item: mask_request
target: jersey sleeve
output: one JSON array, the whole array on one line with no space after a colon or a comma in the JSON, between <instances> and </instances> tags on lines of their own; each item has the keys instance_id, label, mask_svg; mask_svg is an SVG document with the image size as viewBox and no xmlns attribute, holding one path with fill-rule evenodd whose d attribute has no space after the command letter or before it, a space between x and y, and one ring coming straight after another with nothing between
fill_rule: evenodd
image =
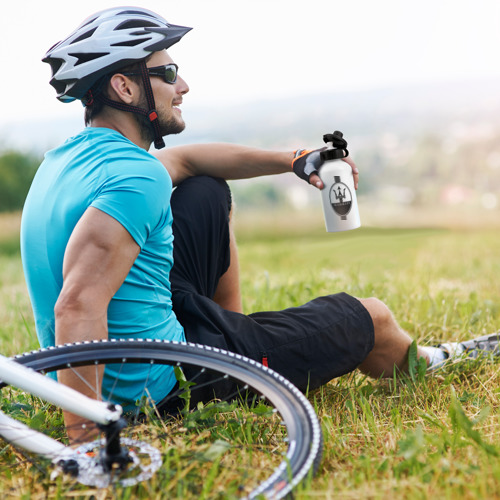
<instances>
[{"instance_id":1,"label":"jersey sleeve","mask_svg":"<svg viewBox=\"0 0 500 500\"><path fill-rule=\"evenodd\" d=\"M141 249L153 230L165 219L169 204L172 188L171 179L162 164L153 159L152 161L127 161L125 165L121 165L117 162L113 162L107 166L106 180L102 185L91 205L116 219L130 234Z\"/></svg>"}]
</instances>

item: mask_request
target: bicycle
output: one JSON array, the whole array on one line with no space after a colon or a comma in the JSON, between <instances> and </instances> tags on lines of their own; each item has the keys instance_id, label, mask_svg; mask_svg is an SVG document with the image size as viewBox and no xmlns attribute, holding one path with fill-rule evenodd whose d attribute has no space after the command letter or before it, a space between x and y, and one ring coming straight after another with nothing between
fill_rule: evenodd
<instances>
[{"instance_id":1,"label":"bicycle","mask_svg":"<svg viewBox=\"0 0 500 500\"><path fill-rule=\"evenodd\" d=\"M16 387L94 422L102 433L102 437L85 442L74 448L32 429L0 411L0 436L18 448L22 448L33 454L34 460L41 456L48 458L57 474L70 474L81 484L103 488L131 487L141 482L156 479L163 491L168 490L175 462L179 460L177 432L185 439L188 432L194 433L189 439L196 444L194 452L186 451L189 470L176 486L178 493L183 488L197 496L208 495L207 482L213 485L215 476L223 476L222 486L213 487L229 495L272 498L283 498L310 473L315 473L321 460L322 446L321 428L315 413L307 398L285 378L268 368L243 356L206 346L155 340L111 340L70 344L42 349L10 358L0 357L0 378L3 382L2 395L6 392L5 386ZM169 396L177 409L166 420L155 406L143 401L134 411L124 415L120 406L108 402L90 399L44 375L59 370L75 370L82 366L95 366L96 380L99 365L112 366L118 373L122 365L131 363L168 364L177 369L179 383ZM212 401L202 401L195 394L218 386L223 387ZM201 453L201 462L209 464L197 476L193 475L195 459ZM11 400L2 398L14 405L18 395L15 389L9 389ZM86 381L99 394L95 381ZM88 427L88 433L95 433L95 428ZM261 470L264 463L270 470Z\"/></svg>"}]
</instances>

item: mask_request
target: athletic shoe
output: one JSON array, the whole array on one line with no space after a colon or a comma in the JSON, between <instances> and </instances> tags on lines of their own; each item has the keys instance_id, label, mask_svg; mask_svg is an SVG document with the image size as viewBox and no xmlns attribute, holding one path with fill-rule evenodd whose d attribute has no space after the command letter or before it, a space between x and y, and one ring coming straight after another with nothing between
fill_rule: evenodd
<instances>
[{"instance_id":1,"label":"athletic shoe","mask_svg":"<svg viewBox=\"0 0 500 500\"><path fill-rule=\"evenodd\" d=\"M467 341L446 343L440 344L437 346L443 350L447 356L447 359L455 359L461 357L477 358L490 355L496 356L500 356L500 332L498 332L478 337Z\"/></svg>"},{"instance_id":2,"label":"athletic shoe","mask_svg":"<svg viewBox=\"0 0 500 500\"><path fill-rule=\"evenodd\" d=\"M500 332L497 332L479 337L471 340L459 343L465 348L466 357L476 358L487 355L500 356Z\"/></svg>"}]
</instances>

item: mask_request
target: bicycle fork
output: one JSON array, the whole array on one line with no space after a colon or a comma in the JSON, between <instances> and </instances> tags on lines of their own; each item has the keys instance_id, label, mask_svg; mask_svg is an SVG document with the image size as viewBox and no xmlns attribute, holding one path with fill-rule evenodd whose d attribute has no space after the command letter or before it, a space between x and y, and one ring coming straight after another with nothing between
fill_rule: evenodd
<instances>
[{"instance_id":1,"label":"bicycle fork","mask_svg":"<svg viewBox=\"0 0 500 500\"><path fill-rule=\"evenodd\" d=\"M127 425L126 419L122 417L118 420L104 425L97 425L104 434L105 444L101 451L100 462L105 472L110 472L116 464L120 469L124 469L132 460L127 448L121 446L120 439L120 433Z\"/></svg>"}]
</instances>

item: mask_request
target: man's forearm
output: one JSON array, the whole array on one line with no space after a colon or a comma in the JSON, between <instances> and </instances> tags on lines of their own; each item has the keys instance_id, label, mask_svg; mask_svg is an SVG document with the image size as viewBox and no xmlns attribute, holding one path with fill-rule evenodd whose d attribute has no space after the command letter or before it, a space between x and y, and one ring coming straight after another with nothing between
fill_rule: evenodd
<instances>
[{"instance_id":1,"label":"man's forearm","mask_svg":"<svg viewBox=\"0 0 500 500\"><path fill-rule=\"evenodd\" d=\"M101 319L95 321L78 321L77 318L72 318L70 314L64 315L56 316L56 344L61 344L78 341L88 341L104 339L108 338L107 323ZM102 380L104 369L103 365L92 366L60 370L58 374L58 381L94 399L100 399ZM87 441L93 438L98 434L98 430L89 421L64 410L64 418L68 436L71 442L76 444L83 439Z\"/></svg>"},{"instance_id":2,"label":"man's forearm","mask_svg":"<svg viewBox=\"0 0 500 500\"><path fill-rule=\"evenodd\" d=\"M279 174L291 171L291 164L293 157L293 152L284 152L270 151L233 144L213 143L215 144L201 144L186 146L180 146L160 151L155 154L168 170L174 183L177 184L189 176L200 175L208 175L223 178L227 180L242 179Z\"/></svg>"}]
</instances>

